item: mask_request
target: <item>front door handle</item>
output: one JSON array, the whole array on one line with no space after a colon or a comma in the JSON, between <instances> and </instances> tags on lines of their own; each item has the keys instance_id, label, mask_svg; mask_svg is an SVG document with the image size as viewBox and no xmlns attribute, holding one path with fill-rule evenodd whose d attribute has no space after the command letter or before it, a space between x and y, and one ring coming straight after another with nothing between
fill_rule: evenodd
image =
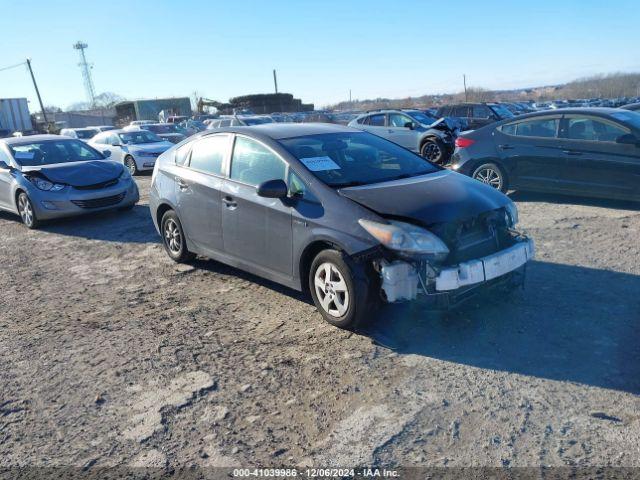
<instances>
[{"instance_id":1,"label":"front door handle","mask_svg":"<svg viewBox=\"0 0 640 480\"><path fill-rule=\"evenodd\" d=\"M229 196L224 196L226 197L223 197L222 201L225 205L227 207L231 209L233 209L237 207L237 203L233 198Z\"/></svg>"},{"instance_id":2,"label":"front door handle","mask_svg":"<svg viewBox=\"0 0 640 480\"><path fill-rule=\"evenodd\" d=\"M503 150L510 150L515 148L514 146L506 144L503 144L499 145L499 148Z\"/></svg>"},{"instance_id":3,"label":"front door handle","mask_svg":"<svg viewBox=\"0 0 640 480\"><path fill-rule=\"evenodd\" d=\"M578 151L568 150L563 150L563 153L568 154L566 155L578 156L582 154L582 153Z\"/></svg>"}]
</instances>

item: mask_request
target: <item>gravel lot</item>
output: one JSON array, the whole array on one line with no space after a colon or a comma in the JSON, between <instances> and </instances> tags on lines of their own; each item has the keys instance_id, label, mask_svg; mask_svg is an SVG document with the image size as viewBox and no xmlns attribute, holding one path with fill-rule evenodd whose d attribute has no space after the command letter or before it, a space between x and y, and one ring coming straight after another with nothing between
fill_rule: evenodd
<instances>
[{"instance_id":1,"label":"gravel lot","mask_svg":"<svg viewBox=\"0 0 640 480\"><path fill-rule=\"evenodd\" d=\"M521 225L537 242L538 259L529 266L526 289L503 299L489 294L448 315L430 313L418 304L386 307L361 334L344 332L326 325L307 299L290 290L211 261L199 260L188 266L174 265L163 252L146 207L149 177L138 178L143 198L135 210L56 222L29 232L12 215L0 214L0 467L31 465L70 465L96 468L115 465L352 466L375 463L388 466L470 466L601 465L640 466L640 207L632 204L514 193L520 209Z\"/></svg>"}]
</instances>

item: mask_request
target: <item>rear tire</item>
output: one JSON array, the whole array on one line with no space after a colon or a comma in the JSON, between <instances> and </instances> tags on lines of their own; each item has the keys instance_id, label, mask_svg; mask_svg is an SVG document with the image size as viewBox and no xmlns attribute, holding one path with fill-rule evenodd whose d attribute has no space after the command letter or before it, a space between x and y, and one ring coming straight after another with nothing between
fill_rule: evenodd
<instances>
[{"instance_id":1,"label":"rear tire","mask_svg":"<svg viewBox=\"0 0 640 480\"><path fill-rule=\"evenodd\" d=\"M194 254L188 251L184 232L180 221L174 210L168 210L163 216L161 222L161 232L163 240L163 245L167 253L171 259L178 263L185 263L194 258Z\"/></svg>"},{"instance_id":2,"label":"rear tire","mask_svg":"<svg viewBox=\"0 0 640 480\"><path fill-rule=\"evenodd\" d=\"M443 165L448 159L447 153L447 149L444 143L440 140L436 138L428 138L422 145L420 151L421 156L431 162L439 165Z\"/></svg>"},{"instance_id":3,"label":"rear tire","mask_svg":"<svg viewBox=\"0 0 640 480\"><path fill-rule=\"evenodd\" d=\"M508 180L504 171L501 167L494 163L485 163L475 168L471 176L475 179L492 187L504 193L508 192Z\"/></svg>"},{"instance_id":4,"label":"rear tire","mask_svg":"<svg viewBox=\"0 0 640 480\"><path fill-rule=\"evenodd\" d=\"M351 262L349 258L336 250L328 249L320 252L313 261L309 273L309 288L315 305L322 316L330 324L343 329L353 329L362 324L366 319L369 312L369 299L372 298L371 291L362 267Z\"/></svg>"},{"instance_id":5,"label":"rear tire","mask_svg":"<svg viewBox=\"0 0 640 480\"><path fill-rule=\"evenodd\" d=\"M36 216L35 212L32 205L31 201L26 193L23 192L18 195L17 202L17 209L23 223L26 227L30 229L37 229L40 223Z\"/></svg>"},{"instance_id":6,"label":"rear tire","mask_svg":"<svg viewBox=\"0 0 640 480\"><path fill-rule=\"evenodd\" d=\"M138 175L140 173L138 169L135 161L133 157L129 155L127 155L124 160L124 164L128 169L131 175L134 176Z\"/></svg>"}]
</instances>

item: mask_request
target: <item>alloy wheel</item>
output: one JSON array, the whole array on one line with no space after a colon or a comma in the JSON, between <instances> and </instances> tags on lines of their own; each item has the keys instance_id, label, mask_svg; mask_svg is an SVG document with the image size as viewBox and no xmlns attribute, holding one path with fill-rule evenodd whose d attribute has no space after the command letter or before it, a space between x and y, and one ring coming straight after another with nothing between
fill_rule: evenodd
<instances>
[{"instance_id":1,"label":"alloy wheel","mask_svg":"<svg viewBox=\"0 0 640 480\"><path fill-rule=\"evenodd\" d=\"M347 285L342 274L334 264L326 262L320 265L316 270L314 277L314 286L316 295L322 308L330 315L334 317L342 317L348 311L350 298Z\"/></svg>"},{"instance_id":2,"label":"alloy wheel","mask_svg":"<svg viewBox=\"0 0 640 480\"><path fill-rule=\"evenodd\" d=\"M164 233L165 241L167 246L171 253L175 255L179 255L181 251L182 247L182 238L180 230L176 223L173 219L169 219L165 222Z\"/></svg>"},{"instance_id":3,"label":"alloy wheel","mask_svg":"<svg viewBox=\"0 0 640 480\"><path fill-rule=\"evenodd\" d=\"M428 142L425 146L423 150L423 156L427 159L431 161L435 161L435 160L439 159L442 153L440 147L434 142Z\"/></svg>"},{"instance_id":4,"label":"alloy wheel","mask_svg":"<svg viewBox=\"0 0 640 480\"><path fill-rule=\"evenodd\" d=\"M18 199L18 208L20 216L24 224L29 227L33 225L34 215L32 207L30 202L28 198L25 194L21 194Z\"/></svg>"},{"instance_id":5,"label":"alloy wheel","mask_svg":"<svg viewBox=\"0 0 640 480\"><path fill-rule=\"evenodd\" d=\"M127 168L129 169L130 173L132 176L136 174L137 172L136 164L134 159L130 157L128 157L126 161Z\"/></svg>"},{"instance_id":6,"label":"alloy wheel","mask_svg":"<svg viewBox=\"0 0 640 480\"><path fill-rule=\"evenodd\" d=\"M477 180L481 181L481 182L491 186L496 189L500 190L502 187L502 175L497 171L493 168L489 167L483 167L475 172L474 177Z\"/></svg>"}]
</instances>

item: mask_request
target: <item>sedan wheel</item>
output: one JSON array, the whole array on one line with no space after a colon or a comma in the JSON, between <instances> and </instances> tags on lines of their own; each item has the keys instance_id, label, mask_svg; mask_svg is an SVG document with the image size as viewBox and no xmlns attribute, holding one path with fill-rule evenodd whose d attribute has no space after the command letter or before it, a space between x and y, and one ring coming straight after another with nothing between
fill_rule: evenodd
<instances>
[{"instance_id":1,"label":"sedan wheel","mask_svg":"<svg viewBox=\"0 0 640 480\"><path fill-rule=\"evenodd\" d=\"M177 225L173 219L169 219L165 224L165 241L171 253L178 256L182 248L182 238L181 233Z\"/></svg>"},{"instance_id":2,"label":"sedan wheel","mask_svg":"<svg viewBox=\"0 0 640 480\"><path fill-rule=\"evenodd\" d=\"M21 193L18 198L18 212L21 218L24 225L31 229L36 228L38 224L38 221L36 217L30 200L25 193Z\"/></svg>"},{"instance_id":3,"label":"sedan wheel","mask_svg":"<svg viewBox=\"0 0 640 480\"><path fill-rule=\"evenodd\" d=\"M349 304L349 294L347 286L343 276L335 265L327 262L322 264L317 268L314 279L314 284L316 295L322 308L327 314L337 318L344 316L348 310Z\"/></svg>"},{"instance_id":4,"label":"sedan wheel","mask_svg":"<svg viewBox=\"0 0 640 480\"><path fill-rule=\"evenodd\" d=\"M125 164L127 168L128 168L131 175L133 176L137 175L139 171L138 172L137 166L135 161L132 156L127 156L125 159Z\"/></svg>"},{"instance_id":5,"label":"sedan wheel","mask_svg":"<svg viewBox=\"0 0 640 480\"><path fill-rule=\"evenodd\" d=\"M421 150L421 156L426 159L434 163L438 164L443 163L444 157L444 153L443 148L437 141L433 140L429 140L424 143Z\"/></svg>"},{"instance_id":6,"label":"sedan wheel","mask_svg":"<svg viewBox=\"0 0 640 480\"><path fill-rule=\"evenodd\" d=\"M477 180L505 193L507 188L507 187L504 175L500 167L494 164L486 164L480 166L473 172L472 177Z\"/></svg>"},{"instance_id":7,"label":"sedan wheel","mask_svg":"<svg viewBox=\"0 0 640 480\"><path fill-rule=\"evenodd\" d=\"M173 210L169 210L164 214L160 223L164 247L169 256L175 261L180 263L187 262L195 256L188 250L182 225L176 214Z\"/></svg>"}]
</instances>

